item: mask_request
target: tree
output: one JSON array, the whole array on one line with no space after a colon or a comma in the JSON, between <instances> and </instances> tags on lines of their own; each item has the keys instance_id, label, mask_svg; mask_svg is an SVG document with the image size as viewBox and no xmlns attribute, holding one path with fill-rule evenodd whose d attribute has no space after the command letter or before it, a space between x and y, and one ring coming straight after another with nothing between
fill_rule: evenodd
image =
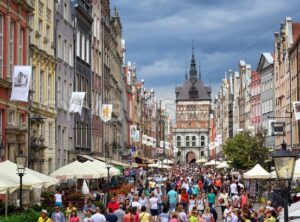
<instances>
[{"instance_id":1,"label":"tree","mask_svg":"<svg viewBox=\"0 0 300 222\"><path fill-rule=\"evenodd\" d=\"M223 146L224 153L228 160L231 161L231 165L235 168L242 169L248 169L252 167L258 163L264 167L266 166L265 160L267 160L269 155L269 151L268 146L267 148L265 144L266 138L266 130L259 130L257 134L253 135L248 131L241 132L237 134L232 138L227 140Z\"/></svg>"}]
</instances>

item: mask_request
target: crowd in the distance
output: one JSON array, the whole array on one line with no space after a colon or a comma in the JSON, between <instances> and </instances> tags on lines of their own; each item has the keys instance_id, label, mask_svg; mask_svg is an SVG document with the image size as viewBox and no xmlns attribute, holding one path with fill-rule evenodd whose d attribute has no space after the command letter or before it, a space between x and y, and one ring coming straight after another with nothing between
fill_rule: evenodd
<instances>
[{"instance_id":1,"label":"crowd in the distance","mask_svg":"<svg viewBox=\"0 0 300 222\"><path fill-rule=\"evenodd\" d=\"M256 203L256 209L249 199L244 183L239 175L235 176L229 174L222 174L213 169L204 171L197 167L190 165L174 166L171 170L158 170L147 175L143 173L144 171L134 178L135 182L133 187L125 197L121 198L117 196L113 196L105 207L100 208L94 205L89 199L82 210L84 217L81 221L88 222L192 222L215 222L219 221L230 222L275 222L278 214L281 208L274 208L269 200L266 205L258 206ZM74 222L79 222L80 220L77 214L77 210L70 202L65 213L60 211L60 205L61 197L57 195L56 209L46 221L45 216L48 212L42 212L38 222L63 222L67 221Z\"/></svg>"}]
</instances>

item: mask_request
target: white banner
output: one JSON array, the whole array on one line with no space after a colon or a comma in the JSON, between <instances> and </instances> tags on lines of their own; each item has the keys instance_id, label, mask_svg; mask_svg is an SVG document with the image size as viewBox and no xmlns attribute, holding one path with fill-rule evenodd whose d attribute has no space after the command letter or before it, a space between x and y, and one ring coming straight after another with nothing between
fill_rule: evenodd
<instances>
[{"instance_id":1,"label":"white banner","mask_svg":"<svg viewBox=\"0 0 300 222\"><path fill-rule=\"evenodd\" d=\"M137 127L137 125L130 125L130 137L132 141L132 142L136 142Z\"/></svg>"},{"instance_id":2,"label":"white banner","mask_svg":"<svg viewBox=\"0 0 300 222\"><path fill-rule=\"evenodd\" d=\"M102 118L103 122L106 122L110 120L111 118L111 117L113 106L112 104L102 104L101 109L101 120Z\"/></svg>"},{"instance_id":3,"label":"white banner","mask_svg":"<svg viewBox=\"0 0 300 222\"><path fill-rule=\"evenodd\" d=\"M139 142L140 140L140 130L136 130L135 141L135 142Z\"/></svg>"},{"instance_id":4,"label":"white banner","mask_svg":"<svg viewBox=\"0 0 300 222\"><path fill-rule=\"evenodd\" d=\"M147 142L147 135L144 134L142 137L142 144L144 144L144 146Z\"/></svg>"},{"instance_id":5,"label":"white banner","mask_svg":"<svg viewBox=\"0 0 300 222\"><path fill-rule=\"evenodd\" d=\"M294 111L295 115L295 119L298 120L300 119L300 103L298 100L297 102L293 102Z\"/></svg>"},{"instance_id":6,"label":"white banner","mask_svg":"<svg viewBox=\"0 0 300 222\"><path fill-rule=\"evenodd\" d=\"M154 137L152 140L152 148L156 148L156 139Z\"/></svg>"},{"instance_id":7,"label":"white banner","mask_svg":"<svg viewBox=\"0 0 300 222\"><path fill-rule=\"evenodd\" d=\"M71 96L69 112L71 113L75 113L77 112L81 115L82 108L84 100L85 94L87 93L83 92L72 92L72 96Z\"/></svg>"},{"instance_id":8,"label":"white banner","mask_svg":"<svg viewBox=\"0 0 300 222\"><path fill-rule=\"evenodd\" d=\"M151 137L147 137L147 141L146 146L152 146L152 138Z\"/></svg>"},{"instance_id":9,"label":"white banner","mask_svg":"<svg viewBox=\"0 0 300 222\"><path fill-rule=\"evenodd\" d=\"M30 84L31 80L32 72L32 67L30 66L19 66L15 65L14 68L12 83L12 89L10 101L19 101L28 102L28 97Z\"/></svg>"},{"instance_id":10,"label":"white banner","mask_svg":"<svg viewBox=\"0 0 300 222\"><path fill-rule=\"evenodd\" d=\"M165 145L164 141L160 141L160 147L163 148L164 148L164 144Z\"/></svg>"}]
</instances>

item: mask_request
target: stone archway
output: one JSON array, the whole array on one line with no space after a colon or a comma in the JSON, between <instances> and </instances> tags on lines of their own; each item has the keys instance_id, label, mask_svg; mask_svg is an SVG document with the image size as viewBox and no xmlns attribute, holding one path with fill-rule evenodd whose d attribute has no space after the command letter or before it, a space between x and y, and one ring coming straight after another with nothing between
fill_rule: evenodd
<instances>
[{"instance_id":1,"label":"stone archway","mask_svg":"<svg viewBox=\"0 0 300 222\"><path fill-rule=\"evenodd\" d=\"M189 151L186 155L186 163L191 163L196 161L196 155L193 151Z\"/></svg>"}]
</instances>

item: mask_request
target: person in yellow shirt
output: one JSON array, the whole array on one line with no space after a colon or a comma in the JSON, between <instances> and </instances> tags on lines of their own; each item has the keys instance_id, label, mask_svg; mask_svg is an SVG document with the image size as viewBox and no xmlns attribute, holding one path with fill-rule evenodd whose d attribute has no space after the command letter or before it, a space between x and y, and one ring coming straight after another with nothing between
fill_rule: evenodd
<instances>
[{"instance_id":1,"label":"person in yellow shirt","mask_svg":"<svg viewBox=\"0 0 300 222\"><path fill-rule=\"evenodd\" d=\"M154 190L156 186L156 184L153 178L152 178L150 182L149 180L149 184L150 192L154 191Z\"/></svg>"},{"instance_id":2,"label":"person in yellow shirt","mask_svg":"<svg viewBox=\"0 0 300 222\"><path fill-rule=\"evenodd\" d=\"M142 222L151 222L152 220L151 221L151 216L150 214L146 212L146 208L147 207L143 206L142 205L141 212L139 215L139 221Z\"/></svg>"},{"instance_id":3,"label":"person in yellow shirt","mask_svg":"<svg viewBox=\"0 0 300 222\"><path fill-rule=\"evenodd\" d=\"M73 206L72 202L69 202L68 206L66 210L66 217L68 220L70 216L72 211L77 211L77 209Z\"/></svg>"},{"instance_id":4,"label":"person in yellow shirt","mask_svg":"<svg viewBox=\"0 0 300 222\"><path fill-rule=\"evenodd\" d=\"M40 212L40 217L39 217L37 222L52 222L52 221L47 215L47 210L42 209L41 214Z\"/></svg>"}]
</instances>

